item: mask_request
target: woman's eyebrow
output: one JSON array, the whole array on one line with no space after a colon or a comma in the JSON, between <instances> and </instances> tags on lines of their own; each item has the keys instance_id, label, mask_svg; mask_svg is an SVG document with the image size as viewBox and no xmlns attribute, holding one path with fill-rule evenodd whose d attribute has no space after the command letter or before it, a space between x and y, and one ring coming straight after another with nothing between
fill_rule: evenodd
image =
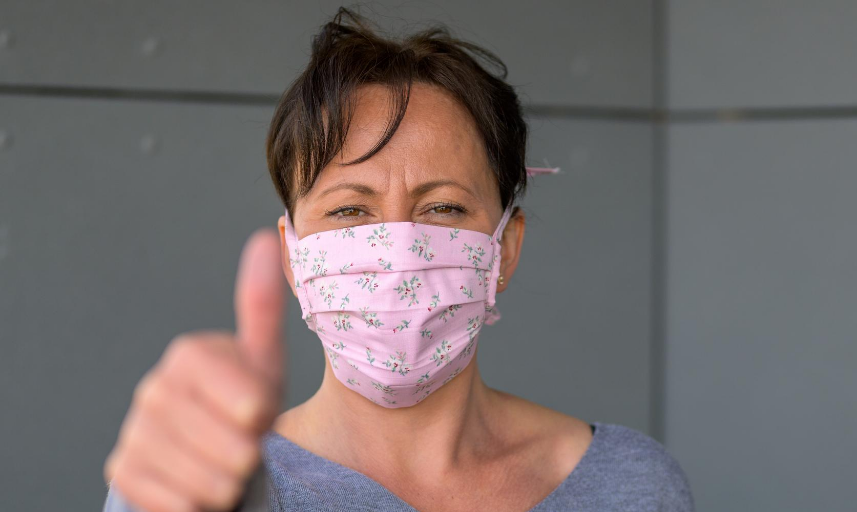
<instances>
[{"instance_id":1,"label":"woman's eyebrow","mask_svg":"<svg viewBox=\"0 0 857 512\"><path fill-rule=\"evenodd\" d=\"M341 182L326 189L318 195L318 199L338 190L346 189L350 189L364 195L371 196L378 195L377 191L367 185L358 183L348 182Z\"/></svg>"},{"instance_id":2,"label":"woman's eyebrow","mask_svg":"<svg viewBox=\"0 0 857 512\"><path fill-rule=\"evenodd\" d=\"M448 179L440 179L423 183L414 188L409 194L413 197L419 197L437 188L444 186L454 186L464 191L476 199L477 197L474 192L464 185L456 181ZM366 196L374 196L380 193L368 185L352 182L341 182L326 189L319 194L317 198L321 198L338 190L349 189Z\"/></svg>"},{"instance_id":3,"label":"woman's eyebrow","mask_svg":"<svg viewBox=\"0 0 857 512\"><path fill-rule=\"evenodd\" d=\"M423 183L413 189L409 194L413 197L418 197L425 194L434 189L443 186L454 186L466 192L473 197L477 198L475 194L466 186L456 181L448 179L441 179Z\"/></svg>"}]
</instances>

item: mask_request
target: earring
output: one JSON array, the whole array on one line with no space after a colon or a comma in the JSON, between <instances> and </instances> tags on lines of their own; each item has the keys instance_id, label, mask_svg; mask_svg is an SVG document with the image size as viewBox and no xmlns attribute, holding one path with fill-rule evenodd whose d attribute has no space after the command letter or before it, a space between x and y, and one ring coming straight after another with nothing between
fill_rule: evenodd
<instances>
[{"instance_id":1,"label":"earring","mask_svg":"<svg viewBox=\"0 0 857 512\"><path fill-rule=\"evenodd\" d=\"M502 285L504 282L504 278L501 273L498 278L498 284Z\"/></svg>"}]
</instances>

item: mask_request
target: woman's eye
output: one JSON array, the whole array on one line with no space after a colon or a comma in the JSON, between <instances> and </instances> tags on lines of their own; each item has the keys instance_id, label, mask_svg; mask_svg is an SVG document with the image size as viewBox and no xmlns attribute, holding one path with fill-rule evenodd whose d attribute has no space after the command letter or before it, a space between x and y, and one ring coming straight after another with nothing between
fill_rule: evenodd
<instances>
[{"instance_id":1,"label":"woman's eye","mask_svg":"<svg viewBox=\"0 0 857 512\"><path fill-rule=\"evenodd\" d=\"M326 212L327 216L340 217L349 217L354 218L359 216L360 210L357 206L345 206L331 211Z\"/></svg>"},{"instance_id":2,"label":"woman's eye","mask_svg":"<svg viewBox=\"0 0 857 512\"><path fill-rule=\"evenodd\" d=\"M466 210L462 207L451 204L438 204L440 205L430 206L426 212L430 214L444 216L451 216L463 214ZM356 218L361 216L361 209L356 206L345 206L326 212L326 215L329 216L339 218Z\"/></svg>"},{"instance_id":3,"label":"woman's eye","mask_svg":"<svg viewBox=\"0 0 857 512\"><path fill-rule=\"evenodd\" d=\"M451 204L439 204L441 205L436 205L429 208L429 212L434 214L441 215L456 215L464 213L464 208Z\"/></svg>"},{"instance_id":4,"label":"woman's eye","mask_svg":"<svg viewBox=\"0 0 857 512\"><path fill-rule=\"evenodd\" d=\"M343 214L340 216L359 216L359 212L360 211L355 208L349 207L348 208L344 208L340 210L338 210L338 213Z\"/></svg>"}]
</instances>

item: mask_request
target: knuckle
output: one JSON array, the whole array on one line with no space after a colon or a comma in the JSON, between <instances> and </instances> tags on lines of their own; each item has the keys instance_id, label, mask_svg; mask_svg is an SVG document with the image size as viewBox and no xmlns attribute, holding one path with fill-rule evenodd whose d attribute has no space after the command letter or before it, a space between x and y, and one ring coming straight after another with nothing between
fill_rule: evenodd
<instances>
[{"instance_id":1,"label":"knuckle","mask_svg":"<svg viewBox=\"0 0 857 512\"><path fill-rule=\"evenodd\" d=\"M157 409L162 406L166 397L166 393L164 387L165 385L159 372L151 369L140 381L135 388L133 395L134 402L144 409Z\"/></svg>"},{"instance_id":2,"label":"knuckle","mask_svg":"<svg viewBox=\"0 0 857 512\"><path fill-rule=\"evenodd\" d=\"M171 341L164 354L163 363L168 372L180 375L184 374L186 369L207 359L211 359L212 354L225 346L230 346L232 340L226 332L209 330L207 331L196 331L180 334Z\"/></svg>"},{"instance_id":3,"label":"knuckle","mask_svg":"<svg viewBox=\"0 0 857 512\"><path fill-rule=\"evenodd\" d=\"M170 343L165 354L165 360L180 364L189 360L193 360L195 356L201 348L200 335L193 333L184 333L175 337Z\"/></svg>"},{"instance_id":4,"label":"knuckle","mask_svg":"<svg viewBox=\"0 0 857 512\"><path fill-rule=\"evenodd\" d=\"M123 457L132 461L139 462L149 451L141 448L145 448L147 444L145 433L138 422L134 422L124 433L123 440Z\"/></svg>"}]
</instances>

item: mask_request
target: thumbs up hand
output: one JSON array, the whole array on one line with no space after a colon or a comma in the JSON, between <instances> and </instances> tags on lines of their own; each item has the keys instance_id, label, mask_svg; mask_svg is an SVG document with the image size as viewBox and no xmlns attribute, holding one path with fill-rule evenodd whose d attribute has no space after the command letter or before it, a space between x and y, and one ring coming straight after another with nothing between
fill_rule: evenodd
<instances>
[{"instance_id":1,"label":"thumbs up hand","mask_svg":"<svg viewBox=\"0 0 857 512\"><path fill-rule=\"evenodd\" d=\"M158 362L138 383L116 444L105 462L104 477L134 506L147 512L171 511L229 510L240 500L247 480L260 463L261 453L260 437L269 429L279 412L282 384L284 347L282 314L285 300L279 238L274 231L258 230L248 241L242 253L235 289L236 333L206 330L182 334L173 339Z\"/></svg>"},{"instance_id":2,"label":"thumbs up hand","mask_svg":"<svg viewBox=\"0 0 857 512\"><path fill-rule=\"evenodd\" d=\"M249 365L279 390L283 375L283 308L286 302L284 289L279 238L274 231L258 230L249 240L243 251L238 273L235 292L235 305L238 349L245 357Z\"/></svg>"}]
</instances>

